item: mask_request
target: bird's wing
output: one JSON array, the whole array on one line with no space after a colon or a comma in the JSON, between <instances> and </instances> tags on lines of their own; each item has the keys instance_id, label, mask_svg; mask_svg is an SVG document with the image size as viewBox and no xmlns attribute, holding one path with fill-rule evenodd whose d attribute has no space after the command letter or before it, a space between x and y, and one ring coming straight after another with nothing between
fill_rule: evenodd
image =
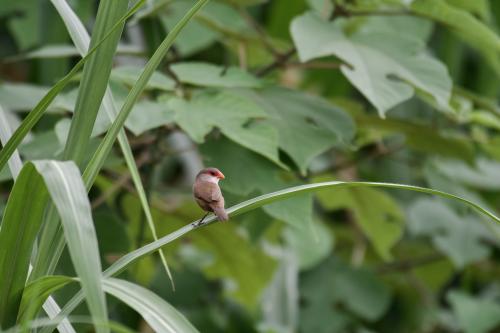
<instances>
[{"instance_id":1,"label":"bird's wing","mask_svg":"<svg viewBox=\"0 0 500 333\"><path fill-rule=\"evenodd\" d=\"M197 186L195 187L194 196L198 199L208 203L213 203L218 202L222 200L222 194L220 189L218 185L213 183L208 182L204 182L201 186Z\"/></svg>"}]
</instances>

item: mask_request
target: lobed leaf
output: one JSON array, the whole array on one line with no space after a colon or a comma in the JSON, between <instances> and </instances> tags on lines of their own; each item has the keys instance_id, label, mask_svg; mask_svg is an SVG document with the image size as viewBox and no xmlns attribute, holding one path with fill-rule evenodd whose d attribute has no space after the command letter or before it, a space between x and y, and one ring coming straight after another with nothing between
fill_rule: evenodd
<instances>
[{"instance_id":1,"label":"lobed leaf","mask_svg":"<svg viewBox=\"0 0 500 333\"><path fill-rule=\"evenodd\" d=\"M298 51L299 57L302 62L330 55L335 55L344 62L340 70L349 80L377 109L381 117L385 117L385 112L400 103L413 97L415 87L432 96L440 107L447 110L451 96L452 83L444 64L424 53L422 41L407 33L396 32L383 29L376 29L378 22L374 21L375 28L370 29L369 24L351 36L346 36L338 22L326 22L313 13L307 13L293 20L290 28L293 39Z\"/></svg>"}]
</instances>

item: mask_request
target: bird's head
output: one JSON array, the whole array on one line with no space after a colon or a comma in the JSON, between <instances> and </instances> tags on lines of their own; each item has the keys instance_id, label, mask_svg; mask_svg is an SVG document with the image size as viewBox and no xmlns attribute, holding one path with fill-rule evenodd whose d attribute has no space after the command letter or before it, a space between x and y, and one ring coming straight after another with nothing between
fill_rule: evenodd
<instances>
[{"instance_id":1,"label":"bird's head","mask_svg":"<svg viewBox=\"0 0 500 333\"><path fill-rule=\"evenodd\" d=\"M216 168L210 167L211 168L206 168L200 171L197 176L196 179L202 181L210 182L218 184L219 180L226 178L225 177L221 171Z\"/></svg>"}]
</instances>

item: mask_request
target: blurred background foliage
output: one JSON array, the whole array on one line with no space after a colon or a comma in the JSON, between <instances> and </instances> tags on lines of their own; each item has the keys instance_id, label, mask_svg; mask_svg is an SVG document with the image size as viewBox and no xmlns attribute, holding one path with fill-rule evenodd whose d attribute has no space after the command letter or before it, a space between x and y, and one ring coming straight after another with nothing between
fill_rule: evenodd
<instances>
[{"instance_id":1,"label":"blurred background foliage","mask_svg":"<svg viewBox=\"0 0 500 333\"><path fill-rule=\"evenodd\" d=\"M497 33L500 19L500 2L491 0L213 0L186 26L127 120L126 129L152 209L159 235L165 235L203 215L191 197L190 188L197 171L205 165L219 167L227 178L221 183L228 207L251 197L297 184L333 180L360 180L402 183L430 187L463 196L494 211L500 210L500 108L498 102L500 83L500 38ZM359 332L500 332L500 241L479 221L484 218L453 202L398 190L349 188L292 198L231 219L230 223L210 225L168 245L165 250L177 288L174 293L157 256L149 256L121 275L148 288L180 310L202 332ZM10 127L15 128L55 82L77 62L78 56L65 27L49 0L0 0L0 102ZM104 269L120 256L153 240L137 195L119 150L112 152L90 195ZM189 0L151 0L127 23L114 62L110 83L117 105L121 105L144 65L164 37L194 2ZM78 90L79 77L52 102L48 112L19 148L25 160L62 157ZM141 317L115 299L108 299L111 318L139 332L149 332ZM69 4L91 32L98 1L70 0ZM110 123L101 111L94 126L90 157ZM0 211L4 207L13 181L7 168L0 171ZM75 275L67 252L60 261L56 273ZM54 296L62 304L78 289L70 285ZM86 314L84 304L75 313ZM81 333L91 328L78 325Z\"/></svg>"}]
</instances>

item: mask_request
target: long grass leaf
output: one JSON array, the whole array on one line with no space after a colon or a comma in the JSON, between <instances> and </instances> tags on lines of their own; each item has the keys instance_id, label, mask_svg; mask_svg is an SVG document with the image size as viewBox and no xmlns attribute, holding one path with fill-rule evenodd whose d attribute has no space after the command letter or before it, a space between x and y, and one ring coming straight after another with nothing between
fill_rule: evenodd
<instances>
[{"instance_id":1,"label":"long grass leaf","mask_svg":"<svg viewBox=\"0 0 500 333\"><path fill-rule=\"evenodd\" d=\"M6 112L0 104L0 142L3 146L7 143L12 135L12 130L10 127ZM20 157L19 153L16 149L8 161L10 171L13 178L15 180L19 174L22 168L22 161Z\"/></svg>"},{"instance_id":2,"label":"long grass leaf","mask_svg":"<svg viewBox=\"0 0 500 333\"><path fill-rule=\"evenodd\" d=\"M495 235L500 238L499 229L497 228L500 224L500 218L491 212L477 204L466 199L446 192L427 188L409 185L389 183L365 182L350 182L332 181L298 186L289 188L256 197L226 209L228 214L233 217L275 202L287 199L295 196L322 190L339 188L344 187L376 187L407 190L439 196L461 202L494 221L499 225L488 223ZM200 220L195 221L159 239L127 254L115 261L109 268L104 271L104 277L110 277L115 276L127 268L138 260L186 234L191 231L214 222L218 219L214 215L210 215L203 220L203 224L200 224ZM79 291L66 305L62 311L59 319L64 318L70 314L83 299L83 295ZM48 333L54 329L50 327L45 329L42 333Z\"/></svg>"},{"instance_id":3,"label":"long grass leaf","mask_svg":"<svg viewBox=\"0 0 500 333\"><path fill-rule=\"evenodd\" d=\"M28 323L27 325L17 325L5 331L2 331L2 333L25 333L26 329L29 329L33 331L49 326L52 327L56 320L43 318L41 319L37 319ZM113 331L111 332L118 333L138 333L132 330L120 323L109 320L107 324L100 324L98 325ZM77 324L94 324L92 317L88 316L72 316L67 318L69 322Z\"/></svg>"},{"instance_id":4,"label":"long grass leaf","mask_svg":"<svg viewBox=\"0 0 500 333\"><path fill-rule=\"evenodd\" d=\"M6 329L11 326L15 325L23 290L26 282L31 255L36 238L42 222L46 203L48 199L48 194L42 179L36 172L34 166L30 164L23 168L13 187L6 206L0 231L0 329Z\"/></svg>"},{"instance_id":5,"label":"long grass leaf","mask_svg":"<svg viewBox=\"0 0 500 333\"><path fill-rule=\"evenodd\" d=\"M105 292L119 299L132 308L142 316L152 329L157 332L174 333L181 332L183 333L198 332L188 320L180 313L163 299L147 289L130 282L113 278L103 279L103 285ZM37 311L48 295L64 287L69 283L78 281L78 279L65 276L47 276L33 282L27 287L22 300L21 312L25 317L25 319L32 319L32 314ZM26 324L30 321L24 321Z\"/></svg>"},{"instance_id":6,"label":"long grass leaf","mask_svg":"<svg viewBox=\"0 0 500 333\"><path fill-rule=\"evenodd\" d=\"M0 141L3 145L7 142L12 135L12 129L11 129L4 110L0 104ZM16 149L11 157L8 162L10 170L14 180L16 180L22 169L23 164L19 153ZM43 307L49 318L54 318L61 310L59 306L53 298L49 296L46 301L43 305ZM75 333L75 331L67 319L64 319L58 326L59 331L62 333ZM29 267L29 271L33 269L30 263Z\"/></svg>"},{"instance_id":7,"label":"long grass leaf","mask_svg":"<svg viewBox=\"0 0 500 333\"><path fill-rule=\"evenodd\" d=\"M89 310L95 320L96 331L104 333L109 331L104 327L97 323L106 323L108 319L106 303L100 277L102 268L99 254L97 238L92 217L91 209L86 190L78 168L73 162L61 162L48 160L31 162L43 178L48 190L57 209L63 226L66 240L71 258L76 272L81 281L82 289L86 297Z\"/></svg>"},{"instance_id":8,"label":"long grass leaf","mask_svg":"<svg viewBox=\"0 0 500 333\"><path fill-rule=\"evenodd\" d=\"M107 323L107 313L104 294L102 290L101 279L101 267L96 236L91 213L90 204L77 166L72 162L44 161L28 162L23 168L17 180L7 203L0 233L0 286L0 324L5 328L12 326L15 322L28 270L29 260L35 239L39 230L49 193L58 211L62 221L71 257L77 273L81 280L82 287L91 313L95 319L97 332L106 332L106 326L97 327L97 323Z\"/></svg>"},{"instance_id":9,"label":"long grass leaf","mask_svg":"<svg viewBox=\"0 0 500 333\"><path fill-rule=\"evenodd\" d=\"M132 151L125 133L122 128L118 135L118 141L120 146L133 182L138 194L145 216L154 239L157 240L158 238L155 226L145 191ZM90 38L85 28L77 16L65 0L51 0L54 6L59 13L64 22L69 33L79 53L84 57L90 45ZM103 100L103 108L112 124L118 113L111 90L108 85ZM166 260L165 255L161 249L159 253L164 267L174 289L173 279ZM51 251L53 260L58 259L53 257L53 251Z\"/></svg>"},{"instance_id":10,"label":"long grass leaf","mask_svg":"<svg viewBox=\"0 0 500 333\"><path fill-rule=\"evenodd\" d=\"M29 132L39 121L48 107L57 96L78 72L83 65L88 59L100 46L108 38L112 35L114 31L120 27L121 23L125 21L137 11L143 4L146 0L139 0L127 13L127 14L118 21L102 40L97 43L88 53L85 57L80 60L70 71L70 72L55 84L26 117L0 152L0 171L1 171L15 150Z\"/></svg>"},{"instance_id":11,"label":"long grass leaf","mask_svg":"<svg viewBox=\"0 0 500 333\"><path fill-rule=\"evenodd\" d=\"M18 322L20 326L26 326L31 321L35 319L36 315L51 294L60 289L69 283L78 280L64 276L47 276L36 280L27 285L24 289L20 306L18 318Z\"/></svg>"},{"instance_id":12,"label":"long grass leaf","mask_svg":"<svg viewBox=\"0 0 500 333\"><path fill-rule=\"evenodd\" d=\"M87 61L84 67L74 111L68 136L63 155L63 159L71 159L75 161L77 165L81 165L85 157L93 128L104 95L106 90L113 63L114 56L124 25L124 21L122 21L118 29L114 30L112 34ZM118 0L109 0L100 2L90 44L90 49L94 46L105 36L107 32L120 18L127 10L128 1Z\"/></svg>"},{"instance_id":13,"label":"long grass leaf","mask_svg":"<svg viewBox=\"0 0 500 333\"><path fill-rule=\"evenodd\" d=\"M149 290L138 285L127 281L113 278L103 279L103 286L105 291L119 299L126 304L131 307L142 316L152 329L156 332L175 333L180 332L185 333L198 332L198 330L180 313L173 307L164 300Z\"/></svg>"}]
</instances>

